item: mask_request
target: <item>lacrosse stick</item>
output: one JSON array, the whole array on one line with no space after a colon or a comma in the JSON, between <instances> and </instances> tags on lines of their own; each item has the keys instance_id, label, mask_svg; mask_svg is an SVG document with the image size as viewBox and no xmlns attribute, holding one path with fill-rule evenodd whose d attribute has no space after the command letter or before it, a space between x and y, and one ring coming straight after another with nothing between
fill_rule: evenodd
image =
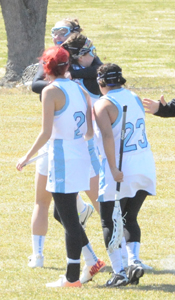
<instances>
[{"instance_id":1,"label":"lacrosse stick","mask_svg":"<svg viewBox=\"0 0 175 300\"><path fill-rule=\"evenodd\" d=\"M37 64L32 64L25 68L22 74L22 78L21 79L23 84L26 85L31 85L34 77L38 69L39 63L35 63Z\"/></svg>"},{"instance_id":2,"label":"lacrosse stick","mask_svg":"<svg viewBox=\"0 0 175 300\"><path fill-rule=\"evenodd\" d=\"M37 156L31 159L24 165L23 166L23 167L27 165L32 163L33 162L34 162L43 157L49 154L47 153L49 152L44 152L44 153Z\"/></svg>"},{"instance_id":3,"label":"lacrosse stick","mask_svg":"<svg viewBox=\"0 0 175 300\"><path fill-rule=\"evenodd\" d=\"M112 217L113 221L113 231L111 239L108 245L108 250L111 254L115 249L119 248L119 246L121 243L123 235L123 223L121 210L120 205L120 200L119 196L120 190L120 182L117 182L116 188L115 199L115 203ZM126 118L127 106L123 106L122 128L121 133L120 143L119 162L119 168L118 166L119 171L121 171L122 165L123 153L123 149L125 134L125 128Z\"/></svg>"}]
</instances>

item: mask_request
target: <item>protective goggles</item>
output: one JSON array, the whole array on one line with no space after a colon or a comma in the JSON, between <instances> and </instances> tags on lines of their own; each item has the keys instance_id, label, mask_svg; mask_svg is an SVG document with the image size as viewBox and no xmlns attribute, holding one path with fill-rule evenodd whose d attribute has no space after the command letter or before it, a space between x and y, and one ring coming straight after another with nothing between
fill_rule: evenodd
<instances>
[{"instance_id":1,"label":"protective goggles","mask_svg":"<svg viewBox=\"0 0 175 300\"><path fill-rule=\"evenodd\" d=\"M96 55L96 49L94 45L93 47L92 41L87 38L83 47L80 49L77 48L77 51L79 51L78 54L74 54L71 56L75 59L80 58L78 57L83 56L87 54L88 53L93 57L97 56Z\"/></svg>"},{"instance_id":2,"label":"protective goggles","mask_svg":"<svg viewBox=\"0 0 175 300\"><path fill-rule=\"evenodd\" d=\"M95 45L94 47L91 40L87 38L83 47L80 51L81 51L83 52L84 50L84 55L88 53L93 57L96 55L96 50Z\"/></svg>"},{"instance_id":3,"label":"protective goggles","mask_svg":"<svg viewBox=\"0 0 175 300\"><path fill-rule=\"evenodd\" d=\"M53 27L51 31L51 35L53 39L57 37L64 37L68 36L71 32L71 31L70 27L66 26L63 26L59 27Z\"/></svg>"}]
</instances>

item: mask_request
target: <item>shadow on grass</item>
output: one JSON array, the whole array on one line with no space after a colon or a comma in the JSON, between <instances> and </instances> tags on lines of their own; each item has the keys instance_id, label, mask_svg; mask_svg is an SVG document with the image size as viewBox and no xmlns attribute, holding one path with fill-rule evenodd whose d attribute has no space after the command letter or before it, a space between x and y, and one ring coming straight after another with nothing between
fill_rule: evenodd
<instances>
[{"instance_id":1,"label":"shadow on grass","mask_svg":"<svg viewBox=\"0 0 175 300\"><path fill-rule=\"evenodd\" d=\"M153 273L157 275L164 274L174 274L175 276L175 270L167 270L169 269L165 270L167 269L161 270L153 270L155 269L151 270L151 272L149 271L148 273Z\"/></svg>"},{"instance_id":2,"label":"shadow on grass","mask_svg":"<svg viewBox=\"0 0 175 300\"><path fill-rule=\"evenodd\" d=\"M175 285L173 284L162 284L158 285L155 284L151 285L147 285L143 286L135 285L130 285L118 287L117 289L128 290L132 290L149 291L161 291L170 293L174 293L175 291ZM175 275L175 270L157 270L151 269L153 270L145 270L145 274L154 274L156 275L171 274ZM111 266L106 266L106 269L102 272L106 272L111 273L112 271L112 270ZM104 286L106 285L98 285L94 288L103 288L108 289ZM110 289L116 289L116 287L111 287Z\"/></svg>"},{"instance_id":3,"label":"shadow on grass","mask_svg":"<svg viewBox=\"0 0 175 300\"><path fill-rule=\"evenodd\" d=\"M145 291L161 291L170 293L174 293L175 291L175 285L169 284L164 284L156 285L157 284L153 285L137 286L130 285L118 287L106 287L103 285L98 285L95 287L93 288L103 289L101 288L110 289L130 290Z\"/></svg>"},{"instance_id":4,"label":"shadow on grass","mask_svg":"<svg viewBox=\"0 0 175 300\"><path fill-rule=\"evenodd\" d=\"M159 270L152 269L150 270L145 270L145 274L154 274L158 275L163 274L174 274L175 276L175 270L171 269L167 269ZM114 272L112 271L112 267L110 266L106 266L105 270L103 272L110 273Z\"/></svg>"}]
</instances>

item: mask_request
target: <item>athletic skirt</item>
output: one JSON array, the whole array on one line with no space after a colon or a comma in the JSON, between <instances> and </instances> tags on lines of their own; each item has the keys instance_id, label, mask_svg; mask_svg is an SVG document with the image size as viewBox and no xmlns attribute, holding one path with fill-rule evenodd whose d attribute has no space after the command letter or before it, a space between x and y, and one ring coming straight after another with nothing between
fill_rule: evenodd
<instances>
[{"instance_id":1,"label":"athletic skirt","mask_svg":"<svg viewBox=\"0 0 175 300\"><path fill-rule=\"evenodd\" d=\"M151 150L147 150L135 155L131 155L123 156L122 169L124 176L123 181L120 186L120 190L119 197L121 199L126 197L130 197L130 198L134 197L138 190L143 190L147 191L151 195L156 195L156 176L154 159ZM115 199L116 188L116 184L117 184L114 180L112 175L106 158L102 159L102 164L100 168L99 185L99 196L97 201L102 202L113 200Z\"/></svg>"},{"instance_id":2,"label":"athletic skirt","mask_svg":"<svg viewBox=\"0 0 175 300\"><path fill-rule=\"evenodd\" d=\"M49 192L60 193L73 193L90 189L90 156L88 150L87 145L84 139L66 140L57 139L55 140L50 140L49 150L48 165L48 173L47 184L46 188Z\"/></svg>"},{"instance_id":3,"label":"athletic skirt","mask_svg":"<svg viewBox=\"0 0 175 300\"><path fill-rule=\"evenodd\" d=\"M43 157L38 159L36 163L36 171L40 174L46 176L48 175L48 155L44 156ZM49 148L49 141L38 151L38 155L42 154L46 152L48 152Z\"/></svg>"}]
</instances>

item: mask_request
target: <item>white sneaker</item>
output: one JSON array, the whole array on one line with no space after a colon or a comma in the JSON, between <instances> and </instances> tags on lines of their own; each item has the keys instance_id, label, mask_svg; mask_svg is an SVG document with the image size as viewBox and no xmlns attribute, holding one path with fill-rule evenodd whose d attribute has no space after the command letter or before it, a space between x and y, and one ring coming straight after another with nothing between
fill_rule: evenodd
<instances>
[{"instance_id":1,"label":"white sneaker","mask_svg":"<svg viewBox=\"0 0 175 300\"><path fill-rule=\"evenodd\" d=\"M94 212L94 208L91 204L87 203L86 202L86 207L84 211L82 213L81 212L79 216L79 220L83 228L85 229L86 225L86 223L88 219L92 214Z\"/></svg>"},{"instance_id":2,"label":"white sneaker","mask_svg":"<svg viewBox=\"0 0 175 300\"><path fill-rule=\"evenodd\" d=\"M39 254L35 255L37 256L33 255L28 257L29 261L28 265L30 268L43 267L44 263L44 256L43 256Z\"/></svg>"},{"instance_id":3,"label":"white sneaker","mask_svg":"<svg viewBox=\"0 0 175 300\"><path fill-rule=\"evenodd\" d=\"M60 275L60 279L59 277L58 281L49 283L46 284L46 287L80 287L83 285L80 282L80 280L73 282L72 283L68 281L65 275Z\"/></svg>"},{"instance_id":4,"label":"white sneaker","mask_svg":"<svg viewBox=\"0 0 175 300\"><path fill-rule=\"evenodd\" d=\"M91 280L92 280L93 277L100 271L104 271L105 267L106 269L106 265L103 261L102 262L99 258L97 262L95 265L91 266L89 266L85 265L82 271L82 274L80 278L80 281L82 284L87 282Z\"/></svg>"}]
</instances>

